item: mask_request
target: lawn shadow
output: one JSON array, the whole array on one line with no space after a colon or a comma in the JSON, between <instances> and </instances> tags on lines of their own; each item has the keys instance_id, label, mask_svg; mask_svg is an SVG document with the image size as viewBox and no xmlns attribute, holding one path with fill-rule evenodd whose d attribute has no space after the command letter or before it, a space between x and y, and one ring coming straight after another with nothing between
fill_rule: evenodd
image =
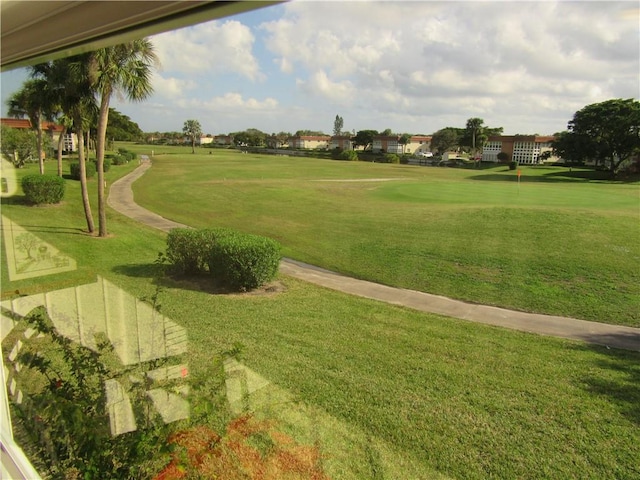
<instances>
[{"instance_id":1,"label":"lawn shadow","mask_svg":"<svg viewBox=\"0 0 640 480\"><path fill-rule=\"evenodd\" d=\"M147 264L132 264L116 266L111 270L118 274L139 278L147 278L151 280L152 284L161 287L187 290L206 293L214 295L260 295L284 292L286 288L282 282L275 280L263 286L247 292L235 290L221 284L208 275L193 275L175 274L171 272L169 266L157 263L149 263Z\"/></svg>"},{"instance_id":2,"label":"lawn shadow","mask_svg":"<svg viewBox=\"0 0 640 480\"><path fill-rule=\"evenodd\" d=\"M3 197L1 201L2 204L11 205L16 205L29 206L31 205L27 200L25 195L14 195L7 197Z\"/></svg>"},{"instance_id":3,"label":"lawn shadow","mask_svg":"<svg viewBox=\"0 0 640 480\"><path fill-rule=\"evenodd\" d=\"M56 233L76 235L80 235L85 236L90 235L86 229L78 228L67 227L53 226L33 225L23 224L21 222L20 226L32 233Z\"/></svg>"},{"instance_id":4,"label":"lawn shadow","mask_svg":"<svg viewBox=\"0 0 640 480\"><path fill-rule=\"evenodd\" d=\"M636 352L596 345L585 344L584 346L576 346L577 349L594 351L600 355L595 361L594 366L601 370L610 371L599 373L595 369L586 373L579 379L579 383L582 388L593 395L605 397L614 404L622 416L640 427L640 353Z\"/></svg>"},{"instance_id":5,"label":"lawn shadow","mask_svg":"<svg viewBox=\"0 0 640 480\"><path fill-rule=\"evenodd\" d=\"M612 178L610 172L605 171L587 170L564 170L545 173L541 175L529 175L521 171L520 182L535 183L571 183L582 182L615 184L636 182L640 180L639 176L629 176ZM488 173L471 176L467 178L472 180L506 182L518 182L517 171L510 171L507 167L499 173Z\"/></svg>"}]
</instances>

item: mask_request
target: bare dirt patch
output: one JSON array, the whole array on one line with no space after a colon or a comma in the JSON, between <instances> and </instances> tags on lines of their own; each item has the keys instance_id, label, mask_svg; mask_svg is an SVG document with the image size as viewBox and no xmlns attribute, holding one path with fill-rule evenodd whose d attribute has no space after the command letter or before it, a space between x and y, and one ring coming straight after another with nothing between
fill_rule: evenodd
<instances>
[{"instance_id":1,"label":"bare dirt patch","mask_svg":"<svg viewBox=\"0 0 640 480\"><path fill-rule=\"evenodd\" d=\"M176 275L174 276L168 276L164 278L162 283L167 287L191 290L204 292L216 295L239 296L270 296L285 292L288 288L279 280L275 280L255 289L244 292L230 289L218 284L209 277L205 276L190 276Z\"/></svg>"},{"instance_id":2,"label":"bare dirt patch","mask_svg":"<svg viewBox=\"0 0 640 480\"><path fill-rule=\"evenodd\" d=\"M401 180L407 180L403 177L399 177L397 178L376 178L354 179L324 179L312 180L318 182L331 182L338 183L345 182L349 183L364 182L383 182Z\"/></svg>"}]
</instances>

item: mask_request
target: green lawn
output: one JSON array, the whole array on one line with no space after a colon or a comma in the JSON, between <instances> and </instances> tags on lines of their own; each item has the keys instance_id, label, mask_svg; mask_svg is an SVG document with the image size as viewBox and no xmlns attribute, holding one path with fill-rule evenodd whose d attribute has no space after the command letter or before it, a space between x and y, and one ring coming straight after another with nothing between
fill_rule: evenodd
<instances>
[{"instance_id":1,"label":"green lawn","mask_svg":"<svg viewBox=\"0 0 640 480\"><path fill-rule=\"evenodd\" d=\"M360 278L465 300L527 311L575 317L608 323L640 326L640 259L639 184L602 181L596 172L558 167L523 167L520 186L514 173L503 166L479 170L362 163L247 154L217 149L211 154L156 154L153 168L134 186L137 202L168 218L197 227L226 226L279 239L287 256Z\"/></svg>"},{"instance_id":2,"label":"green lawn","mask_svg":"<svg viewBox=\"0 0 640 480\"><path fill-rule=\"evenodd\" d=\"M163 278L154 262L163 247L164 235L109 211L111 238L101 239L85 236L77 182L69 181L65 203L55 207L27 207L19 196L3 202L2 213L78 261L78 271L30 280L9 282L3 261L2 298L93 282L98 273L139 298L157 298L162 313L188 329L189 371L193 380L212 379L221 386L219 359L223 352L242 343L242 362L271 383L245 400L257 416L277 420L280 428L300 442L319 447L325 472L334 479L463 478L637 478L640 453L640 354L500 329L408 310L323 289L288 277L280 277L284 292L267 295L213 295L200 289L196 283ZM229 180L214 180L204 200L192 195L190 189L173 187L155 172L172 170L175 176L187 175L184 165L200 170L199 180L190 180L194 190L209 182L207 157L175 156L179 166L166 158L158 159L136 196L151 190L150 179L168 191L157 211L192 201L190 224L233 224L241 221L245 196L261 201L245 212L244 224L262 232L283 190L291 192L291 207L299 203L320 222L330 222L321 210L331 204L345 221L330 224L343 229L319 238L318 252L298 257L309 260L336 245L336 235L351 239L346 219L353 220L352 210L369 215L358 228L371 234L387 223L392 211L401 220L403 210L419 210L420 200L401 201L393 189L401 184L383 183L335 185L309 181L313 178L411 177L402 183L411 191L411 183L474 185L474 172L336 163L293 164L300 159L275 159L282 168L282 173L266 167L260 176L251 180L240 162L231 157L223 169ZM466 227L476 217L485 213L485 223L537 212L557 215L559 231L572 219L584 228L583 214L599 225L611 217L625 221L632 206L613 209L566 205L553 211L522 206L502 206L485 210L474 207L459 208L450 201L440 208L422 209L423 215L444 228L447 218L456 218L459 233L469 239ZM219 429L230 417L223 398L203 395L195 388L190 402L194 417L205 418ZM289 217L296 209L282 206L280 221L283 243L298 222L319 235L323 228L313 226L313 218ZM482 257L479 244L461 251L442 245L440 251L470 259ZM405 260L398 242L408 227L398 220L390 246ZM623 203L617 187L634 201L627 185L600 185ZM289 255L311 241L312 234L298 228L305 238L287 245ZM341 201L323 201L317 190L327 189L351 208L340 208ZM238 188L227 206L215 198ZM109 182L132 167L112 167ZM377 220L370 212L381 201L386 207ZM270 158L247 156L247 160L269 165ZM444 232L433 231L433 235L449 235L457 229L452 225ZM585 204L591 196L575 191ZM579 260L592 269L595 259ZM201 415L211 403L215 408L207 415ZM346 263L352 257L338 253ZM273 175L271 186L263 179ZM309 182L300 179L306 171Z\"/></svg>"}]
</instances>

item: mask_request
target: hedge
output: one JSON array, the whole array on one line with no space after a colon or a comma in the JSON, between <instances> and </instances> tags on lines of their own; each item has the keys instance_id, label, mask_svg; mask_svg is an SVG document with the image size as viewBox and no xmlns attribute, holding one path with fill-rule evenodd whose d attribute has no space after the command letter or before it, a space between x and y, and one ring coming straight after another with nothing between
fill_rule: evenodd
<instances>
[{"instance_id":1,"label":"hedge","mask_svg":"<svg viewBox=\"0 0 640 480\"><path fill-rule=\"evenodd\" d=\"M34 204L53 204L58 203L63 199L65 190L65 183L64 179L55 175L49 175L31 174L22 178L21 185L28 202Z\"/></svg>"},{"instance_id":2,"label":"hedge","mask_svg":"<svg viewBox=\"0 0 640 480\"><path fill-rule=\"evenodd\" d=\"M112 159L108 157L105 157L103 161L103 170L104 172L108 172L110 168L112 163ZM98 159L94 160L94 164L97 172L97 160Z\"/></svg>"},{"instance_id":3,"label":"hedge","mask_svg":"<svg viewBox=\"0 0 640 480\"><path fill-rule=\"evenodd\" d=\"M245 291L260 287L275 278L279 267L281 256L281 248L279 243L272 239L256 235L240 234L234 234L221 237L213 244L209 259L209 269L212 276L226 286L236 290Z\"/></svg>"},{"instance_id":4,"label":"hedge","mask_svg":"<svg viewBox=\"0 0 640 480\"><path fill-rule=\"evenodd\" d=\"M80 167L79 163L71 163L70 166L70 173L72 178L76 180L80 180ZM85 162L86 172L86 178L92 178L96 173L96 166L94 162Z\"/></svg>"},{"instance_id":5,"label":"hedge","mask_svg":"<svg viewBox=\"0 0 640 480\"><path fill-rule=\"evenodd\" d=\"M208 264L211 247L218 237L232 234L232 231L222 228L197 229L185 228L175 228L169 231L166 242L167 244L166 256L168 260L172 265L174 272L179 274L194 275L208 272Z\"/></svg>"},{"instance_id":6,"label":"hedge","mask_svg":"<svg viewBox=\"0 0 640 480\"><path fill-rule=\"evenodd\" d=\"M195 275L209 273L214 281L220 285L236 290L244 291L256 288L272 280L278 272L281 256L281 248L278 242L265 237L246 234L223 228L194 229L184 228L175 228L168 233L166 257L171 264L173 272L178 274Z\"/></svg>"}]
</instances>

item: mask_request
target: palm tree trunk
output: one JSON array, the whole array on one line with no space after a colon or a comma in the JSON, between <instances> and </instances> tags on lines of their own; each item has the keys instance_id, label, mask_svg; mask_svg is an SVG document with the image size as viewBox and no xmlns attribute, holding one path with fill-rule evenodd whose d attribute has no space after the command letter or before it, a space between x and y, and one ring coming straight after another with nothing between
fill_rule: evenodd
<instances>
[{"instance_id":1,"label":"palm tree trunk","mask_svg":"<svg viewBox=\"0 0 640 480\"><path fill-rule=\"evenodd\" d=\"M82 128L78 127L76 131L78 138L78 145L79 167L80 173L81 193L84 210L87 223L87 228L89 233L93 233L95 229L90 205L87 185L84 146L84 133ZM76 122L77 124L81 124L82 120L80 117Z\"/></svg>"},{"instance_id":2,"label":"palm tree trunk","mask_svg":"<svg viewBox=\"0 0 640 480\"><path fill-rule=\"evenodd\" d=\"M64 135L65 137L67 131L66 127L63 126L63 128L58 139L57 162L58 177L62 177L62 154L64 143Z\"/></svg>"},{"instance_id":3,"label":"palm tree trunk","mask_svg":"<svg viewBox=\"0 0 640 480\"><path fill-rule=\"evenodd\" d=\"M96 152L97 164L98 194L99 228L99 236L103 237L107 236L107 223L106 216L105 193L104 168L104 160L106 136L106 132L108 121L110 95L103 95L101 99L100 111L98 119Z\"/></svg>"},{"instance_id":4,"label":"palm tree trunk","mask_svg":"<svg viewBox=\"0 0 640 480\"><path fill-rule=\"evenodd\" d=\"M40 174L44 174L44 166L43 149L42 144L43 146L42 135L42 123L41 118L42 117L38 116L36 122L37 146L38 154L39 168Z\"/></svg>"}]
</instances>

